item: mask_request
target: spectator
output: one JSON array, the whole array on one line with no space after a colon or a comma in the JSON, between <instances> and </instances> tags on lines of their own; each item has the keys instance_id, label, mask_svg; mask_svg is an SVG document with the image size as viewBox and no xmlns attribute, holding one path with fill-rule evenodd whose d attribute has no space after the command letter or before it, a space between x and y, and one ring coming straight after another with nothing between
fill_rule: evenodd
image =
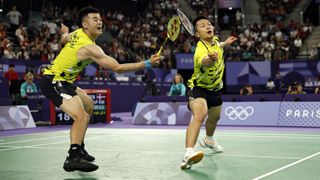
<instances>
[{"instance_id":1,"label":"spectator","mask_svg":"<svg viewBox=\"0 0 320 180\"><path fill-rule=\"evenodd\" d=\"M34 75L30 72L28 72L25 76L25 82L21 84L20 88L21 100L21 104L26 104L27 99L27 95L30 93L34 93L38 92L35 83L33 83L34 77Z\"/></svg>"},{"instance_id":2,"label":"spectator","mask_svg":"<svg viewBox=\"0 0 320 180\"><path fill-rule=\"evenodd\" d=\"M245 85L240 91L240 95L253 95L253 91L252 86L248 84L249 85Z\"/></svg>"},{"instance_id":3,"label":"spectator","mask_svg":"<svg viewBox=\"0 0 320 180\"><path fill-rule=\"evenodd\" d=\"M305 93L307 92L303 91L303 87L301 83L296 81L297 82L293 82L289 87L288 85L288 89L287 94L307 94Z\"/></svg>"},{"instance_id":4,"label":"spectator","mask_svg":"<svg viewBox=\"0 0 320 180\"><path fill-rule=\"evenodd\" d=\"M309 88L314 87L314 84L311 78L307 78L305 82L305 83L304 87L308 88L309 86Z\"/></svg>"},{"instance_id":5,"label":"spectator","mask_svg":"<svg viewBox=\"0 0 320 180\"><path fill-rule=\"evenodd\" d=\"M19 80L18 73L14 70L15 66L14 64L10 64L7 72L5 72L4 77L6 77L9 81L9 90L10 98L12 102L13 105L16 105L20 98L20 92L19 94L20 89L21 88L19 88L21 84Z\"/></svg>"},{"instance_id":6,"label":"spectator","mask_svg":"<svg viewBox=\"0 0 320 180\"><path fill-rule=\"evenodd\" d=\"M33 20L30 27L27 29L28 34L33 38L37 37L39 34L39 30L35 21Z\"/></svg>"},{"instance_id":7,"label":"spectator","mask_svg":"<svg viewBox=\"0 0 320 180\"><path fill-rule=\"evenodd\" d=\"M7 72L4 73L4 77L8 79L9 80L9 84L10 86L10 82L14 80L18 80L19 76L18 78L18 73L14 70L15 66L14 64L10 64Z\"/></svg>"},{"instance_id":8,"label":"spectator","mask_svg":"<svg viewBox=\"0 0 320 180\"><path fill-rule=\"evenodd\" d=\"M270 77L267 82L266 87L268 90L274 90L275 86L274 82Z\"/></svg>"},{"instance_id":9,"label":"spectator","mask_svg":"<svg viewBox=\"0 0 320 180\"><path fill-rule=\"evenodd\" d=\"M236 18L236 22L237 26L241 26L242 24L242 14L238 9L236 12L236 16L235 14Z\"/></svg>"},{"instance_id":10,"label":"spectator","mask_svg":"<svg viewBox=\"0 0 320 180\"><path fill-rule=\"evenodd\" d=\"M22 17L21 13L18 11L17 10L15 5L13 5L12 8L12 10L8 12L6 16L9 18L10 27L11 31L12 32L16 30L20 22L20 20Z\"/></svg>"},{"instance_id":11,"label":"spectator","mask_svg":"<svg viewBox=\"0 0 320 180\"><path fill-rule=\"evenodd\" d=\"M281 88L283 85L282 81L281 80L280 73L279 72L275 74L274 84L275 86L275 93L280 93Z\"/></svg>"},{"instance_id":12,"label":"spectator","mask_svg":"<svg viewBox=\"0 0 320 180\"><path fill-rule=\"evenodd\" d=\"M168 94L168 96L185 96L186 90L186 88L184 84L183 83L183 79L181 75L180 74L176 74L173 80L173 84L171 85L170 90Z\"/></svg>"},{"instance_id":13,"label":"spectator","mask_svg":"<svg viewBox=\"0 0 320 180\"><path fill-rule=\"evenodd\" d=\"M19 52L18 52L16 56L17 56L17 59L25 60L29 60L30 58L29 59L28 51L26 51L26 47L24 45Z\"/></svg>"},{"instance_id":14,"label":"spectator","mask_svg":"<svg viewBox=\"0 0 320 180\"><path fill-rule=\"evenodd\" d=\"M7 47L8 48L4 50L4 58L9 59L16 59L16 53L14 52L12 47L11 44L8 44Z\"/></svg>"}]
</instances>

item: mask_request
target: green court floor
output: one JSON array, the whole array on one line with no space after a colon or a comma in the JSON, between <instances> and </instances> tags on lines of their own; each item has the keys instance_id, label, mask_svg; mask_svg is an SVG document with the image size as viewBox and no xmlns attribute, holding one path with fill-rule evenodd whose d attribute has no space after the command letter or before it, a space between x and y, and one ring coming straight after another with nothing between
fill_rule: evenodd
<instances>
[{"instance_id":1,"label":"green court floor","mask_svg":"<svg viewBox=\"0 0 320 180\"><path fill-rule=\"evenodd\" d=\"M320 134L303 133L247 131L218 130L215 135L225 150L222 154L213 154L207 149L203 149L206 155L200 163L195 165L189 170L181 170L179 165L184 154L185 129L120 129L98 128L89 128L87 133L86 142L87 150L96 157L95 163L100 166L98 170L90 173L78 172L65 172L62 167L69 145L69 130L4 137L0 137L0 180L34 180L63 179L67 180L76 179L84 179L93 180L97 179L126 180L160 180L164 179L173 180L187 180L191 179L202 180L210 179L225 180L269 179L280 180L315 180L320 179ZM200 138L204 136L204 130L201 130Z\"/></svg>"}]
</instances>

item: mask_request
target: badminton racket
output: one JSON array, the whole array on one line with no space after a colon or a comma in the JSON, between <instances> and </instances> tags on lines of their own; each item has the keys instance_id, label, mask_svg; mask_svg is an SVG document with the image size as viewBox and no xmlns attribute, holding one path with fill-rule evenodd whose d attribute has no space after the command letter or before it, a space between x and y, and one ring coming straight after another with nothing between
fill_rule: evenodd
<instances>
[{"instance_id":1,"label":"badminton racket","mask_svg":"<svg viewBox=\"0 0 320 180\"><path fill-rule=\"evenodd\" d=\"M179 17L178 16L174 16L172 17L171 17L167 25L167 35L165 41L163 42L161 47L157 54L159 55L157 56L160 56L162 51L163 51L163 48L169 38L172 42L175 41L177 39L180 33L181 26L179 21Z\"/></svg>"},{"instance_id":2,"label":"badminton racket","mask_svg":"<svg viewBox=\"0 0 320 180\"><path fill-rule=\"evenodd\" d=\"M195 29L192 23L186 15L179 9L177 9L177 13L179 20L183 27L191 36L195 36ZM212 53L208 48L204 42L200 39L199 39L203 44L206 48L208 50L209 54L213 54Z\"/></svg>"}]
</instances>

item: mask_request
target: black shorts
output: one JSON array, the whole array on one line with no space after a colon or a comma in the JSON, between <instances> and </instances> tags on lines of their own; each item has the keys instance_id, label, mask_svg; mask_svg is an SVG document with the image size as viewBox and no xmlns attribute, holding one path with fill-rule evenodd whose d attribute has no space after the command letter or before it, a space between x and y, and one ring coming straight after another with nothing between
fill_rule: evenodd
<instances>
[{"instance_id":1,"label":"black shorts","mask_svg":"<svg viewBox=\"0 0 320 180\"><path fill-rule=\"evenodd\" d=\"M217 91L212 91L199 87L195 87L192 89L188 88L187 93L188 100L190 101L191 99L202 98L206 99L207 103L207 106L209 110L211 107L218 106L222 105L221 90ZM188 105L188 107L190 110L189 106L189 102Z\"/></svg>"},{"instance_id":2,"label":"black shorts","mask_svg":"<svg viewBox=\"0 0 320 180\"><path fill-rule=\"evenodd\" d=\"M66 81L57 81L53 83L52 81L54 76L52 75L44 75L41 80L40 83L40 84L41 93L44 95L53 102L55 106L60 107L60 106L62 103L63 98L64 98L68 99L76 95L77 95L76 90L77 86L76 86L73 84Z\"/></svg>"}]
</instances>

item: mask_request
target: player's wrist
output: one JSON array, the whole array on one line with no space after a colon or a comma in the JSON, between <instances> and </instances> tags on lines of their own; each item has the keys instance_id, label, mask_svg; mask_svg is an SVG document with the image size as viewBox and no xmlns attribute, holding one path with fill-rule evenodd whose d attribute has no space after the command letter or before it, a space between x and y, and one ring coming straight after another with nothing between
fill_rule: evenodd
<instances>
[{"instance_id":1,"label":"player's wrist","mask_svg":"<svg viewBox=\"0 0 320 180\"><path fill-rule=\"evenodd\" d=\"M149 69L153 68L152 67L150 59L146 60L145 59L144 64L145 68Z\"/></svg>"}]
</instances>

